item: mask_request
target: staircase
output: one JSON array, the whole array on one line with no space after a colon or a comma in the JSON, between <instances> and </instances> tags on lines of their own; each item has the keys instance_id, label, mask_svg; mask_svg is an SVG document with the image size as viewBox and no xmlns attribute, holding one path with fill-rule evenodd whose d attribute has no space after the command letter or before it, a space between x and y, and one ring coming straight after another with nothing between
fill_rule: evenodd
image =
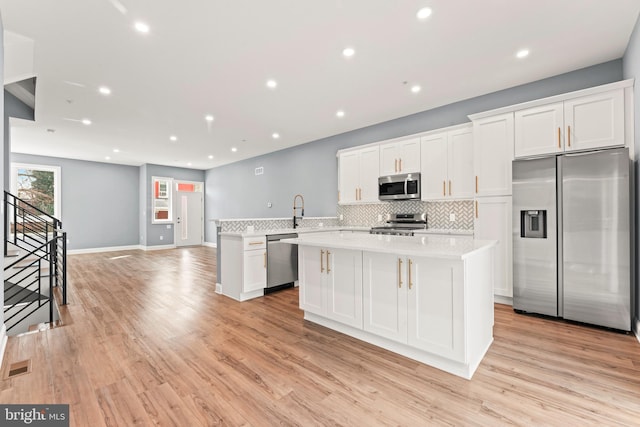
<instances>
[{"instance_id":1,"label":"staircase","mask_svg":"<svg viewBox=\"0 0 640 427\"><path fill-rule=\"evenodd\" d=\"M4 192L5 237L4 242L5 259L4 274L4 319L8 336L28 331L35 324L51 324L58 319L58 312L53 289L58 288L62 306L67 304L66 256L66 233L62 229L61 221L8 192Z\"/></svg>"}]
</instances>

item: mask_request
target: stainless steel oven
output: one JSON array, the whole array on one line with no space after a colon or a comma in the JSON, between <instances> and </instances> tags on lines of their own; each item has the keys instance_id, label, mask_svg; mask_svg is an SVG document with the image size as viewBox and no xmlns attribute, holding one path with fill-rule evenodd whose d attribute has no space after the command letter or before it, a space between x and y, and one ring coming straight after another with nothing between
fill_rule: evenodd
<instances>
[{"instance_id":1,"label":"stainless steel oven","mask_svg":"<svg viewBox=\"0 0 640 427\"><path fill-rule=\"evenodd\" d=\"M404 174L380 177L378 181L379 195L379 200L397 200L420 199L421 195L420 173L413 173L409 174Z\"/></svg>"}]
</instances>

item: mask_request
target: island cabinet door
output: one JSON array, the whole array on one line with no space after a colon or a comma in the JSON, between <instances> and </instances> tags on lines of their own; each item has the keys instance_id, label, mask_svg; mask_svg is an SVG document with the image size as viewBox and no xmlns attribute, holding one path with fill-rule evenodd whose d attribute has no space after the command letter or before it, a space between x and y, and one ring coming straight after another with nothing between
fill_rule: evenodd
<instances>
[{"instance_id":1,"label":"island cabinet door","mask_svg":"<svg viewBox=\"0 0 640 427\"><path fill-rule=\"evenodd\" d=\"M362 251L334 249L326 249L325 253L326 261L327 310L326 316L334 320L359 329L363 329L362 302Z\"/></svg>"},{"instance_id":2,"label":"island cabinet door","mask_svg":"<svg viewBox=\"0 0 640 427\"><path fill-rule=\"evenodd\" d=\"M325 315L326 311L326 290L324 285L326 273L326 251L320 248L304 246L299 246L299 305L302 310L321 315Z\"/></svg>"},{"instance_id":3,"label":"island cabinet door","mask_svg":"<svg viewBox=\"0 0 640 427\"><path fill-rule=\"evenodd\" d=\"M407 292L405 262L405 258L381 253L363 252L363 297L364 319L364 330L395 341L407 343Z\"/></svg>"},{"instance_id":4,"label":"island cabinet door","mask_svg":"<svg viewBox=\"0 0 640 427\"><path fill-rule=\"evenodd\" d=\"M464 270L462 261L446 261L439 259L408 257L407 262L408 302L408 345L454 360L465 362L464 311Z\"/></svg>"}]
</instances>

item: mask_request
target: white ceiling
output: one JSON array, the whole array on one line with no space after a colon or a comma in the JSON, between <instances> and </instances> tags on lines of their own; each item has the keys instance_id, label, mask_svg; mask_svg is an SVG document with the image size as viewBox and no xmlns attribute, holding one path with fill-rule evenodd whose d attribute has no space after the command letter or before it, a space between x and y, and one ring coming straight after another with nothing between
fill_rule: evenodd
<instances>
[{"instance_id":1,"label":"white ceiling","mask_svg":"<svg viewBox=\"0 0 640 427\"><path fill-rule=\"evenodd\" d=\"M33 70L37 76L36 121L12 120L12 149L17 152L135 165L146 163L207 169L462 100L622 57L640 10L639 0L225 0L0 0L0 8L5 30L34 40ZM424 21L416 19L416 11L429 5L434 13ZM137 33L132 26L140 19L150 26L149 34ZM524 48L531 50L527 59L516 59L515 53ZM356 49L354 57L344 58L341 51L348 46ZM109 97L97 93L102 84L113 90ZM269 78L279 82L275 91L265 86ZM411 93L410 86L417 84L423 88L418 94ZM208 113L216 117L211 124L203 119ZM86 127L79 120L89 118L93 123ZM342 119L335 117L338 109L346 111ZM271 136L275 131L282 136L276 141ZM170 134L179 137L175 143L169 140ZM9 33L5 41L17 39Z\"/></svg>"}]
</instances>

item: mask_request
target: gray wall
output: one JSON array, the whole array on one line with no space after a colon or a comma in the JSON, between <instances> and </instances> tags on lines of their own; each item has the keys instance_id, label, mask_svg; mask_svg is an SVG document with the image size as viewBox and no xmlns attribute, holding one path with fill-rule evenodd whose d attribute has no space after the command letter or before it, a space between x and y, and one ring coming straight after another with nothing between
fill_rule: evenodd
<instances>
[{"instance_id":1,"label":"gray wall","mask_svg":"<svg viewBox=\"0 0 640 427\"><path fill-rule=\"evenodd\" d=\"M69 240L69 249L80 249L138 245L139 226L137 221L139 206L138 176L139 172L138 167L32 155L11 153L11 162L28 163L61 167L61 193L62 199L61 208L62 212L61 219Z\"/></svg>"},{"instance_id":2,"label":"gray wall","mask_svg":"<svg viewBox=\"0 0 640 427\"><path fill-rule=\"evenodd\" d=\"M174 233L173 224L169 225L161 224L152 224L152 177L168 177L178 180L204 182L205 174L203 170L197 170L156 165L150 164L146 164L139 168L140 172L139 186L141 193L139 194L144 194L142 206L144 206L141 216L140 222L143 226L141 236L141 244L147 246L170 245L174 243ZM163 237L162 241L159 236Z\"/></svg>"},{"instance_id":3,"label":"gray wall","mask_svg":"<svg viewBox=\"0 0 640 427\"><path fill-rule=\"evenodd\" d=\"M468 122L468 115L505 106L622 80L622 59L605 63L497 92L463 101L298 146L206 171L205 241L216 242L215 227L209 220L224 218L287 217L292 215L292 205L294 194L301 193L305 198L305 216L335 216L337 203L337 167L336 150ZM254 168L264 166L264 175L254 176ZM268 201L273 202L273 208L267 208Z\"/></svg>"},{"instance_id":4,"label":"gray wall","mask_svg":"<svg viewBox=\"0 0 640 427\"><path fill-rule=\"evenodd\" d=\"M638 216L640 212L638 205L640 185L640 181L638 171L638 162L640 158L640 93L636 92L634 97L635 105L635 145L636 149L635 156L636 173L635 188L635 199L636 203L635 208L636 215L635 222L635 236L634 236L636 260L635 264L637 269L640 264L640 253L638 246L638 242L640 239L640 220ZM639 17L625 54L623 58L623 70L624 78L635 78L637 84L640 77L640 19ZM640 288L637 271L634 289L635 289L635 307L636 319L639 319L640 305Z\"/></svg>"},{"instance_id":5,"label":"gray wall","mask_svg":"<svg viewBox=\"0 0 640 427\"><path fill-rule=\"evenodd\" d=\"M8 155L11 151L11 136L10 132L9 117L29 120L33 121L35 118L35 113L33 109L5 90L4 91L4 151L8 154L4 157L4 171L3 175L4 181L4 191L10 191L10 156Z\"/></svg>"}]
</instances>

